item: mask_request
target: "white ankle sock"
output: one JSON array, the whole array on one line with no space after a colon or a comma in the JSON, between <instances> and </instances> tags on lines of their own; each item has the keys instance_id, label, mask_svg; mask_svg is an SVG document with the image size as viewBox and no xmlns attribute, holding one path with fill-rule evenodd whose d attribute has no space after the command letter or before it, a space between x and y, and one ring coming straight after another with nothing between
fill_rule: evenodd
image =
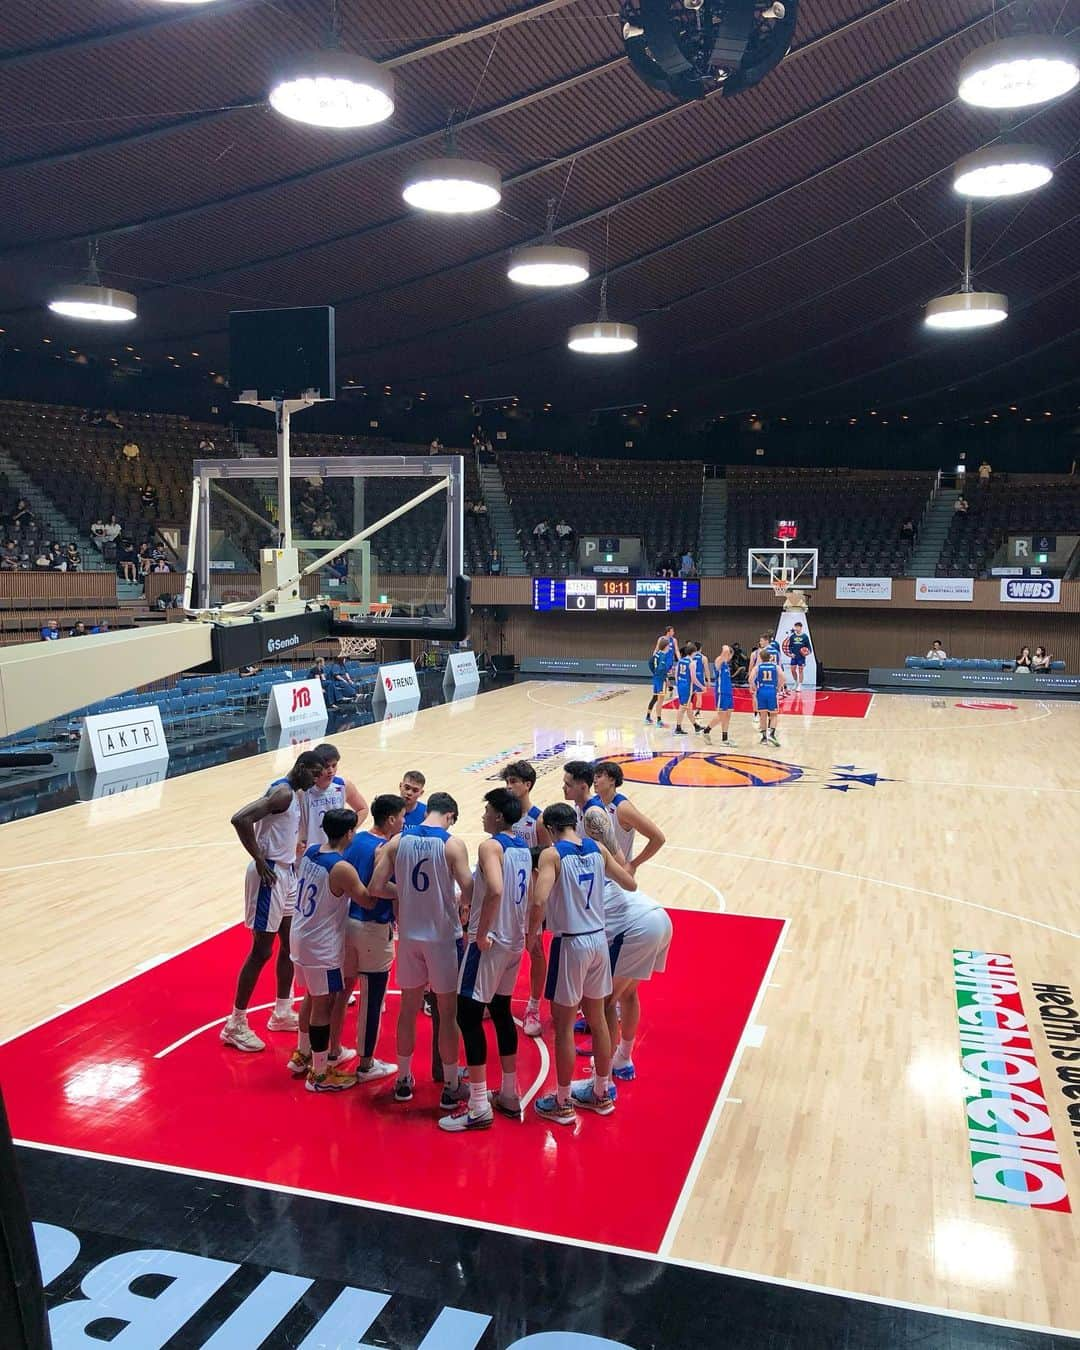
<instances>
[{"instance_id":1,"label":"white ankle sock","mask_svg":"<svg viewBox=\"0 0 1080 1350\"><path fill-rule=\"evenodd\" d=\"M274 1015L280 1016L289 1014L292 1010L291 999L287 998L278 998L275 1000Z\"/></svg>"},{"instance_id":2,"label":"white ankle sock","mask_svg":"<svg viewBox=\"0 0 1080 1350\"><path fill-rule=\"evenodd\" d=\"M411 1054L406 1056L399 1054L397 1058L398 1068L398 1079L405 1079L411 1076L411 1068L413 1056Z\"/></svg>"},{"instance_id":3,"label":"white ankle sock","mask_svg":"<svg viewBox=\"0 0 1080 1350\"><path fill-rule=\"evenodd\" d=\"M487 1087L486 1082L476 1083L470 1080L469 1087L469 1111L474 1116L486 1112L488 1108Z\"/></svg>"},{"instance_id":4,"label":"white ankle sock","mask_svg":"<svg viewBox=\"0 0 1080 1350\"><path fill-rule=\"evenodd\" d=\"M239 1008L234 1006L230 1019L232 1023L238 1026L247 1026L247 1010Z\"/></svg>"},{"instance_id":5,"label":"white ankle sock","mask_svg":"<svg viewBox=\"0 0 1080 1350\"><path fill-rule=\"evenodd\" d=\"M328 1049L320 1052L313 1052L312 1059L312 1070L316 1077L326 1073L328 1068Z\"/></svg>"},{"instance_id":6,"label":"white ankle sock","mask_svg":"<svg viewBox=\"0 0 1080 1350\"><path fill-rule=\"evenodd\" d=\"M539 1012L540 1005L539 1000L530 997L528 1000L526 1010L528 1012Z\"/></svg>"},{"instance_id":7,"label":"white ankle sock","mask_svg":"<svg viewBox=\"0 0 1080 1350\"><path fill-rule=\"evenodd\" d=\"M505 1070L502 1075L501 1091L501 1095L506 1098L516 1098L518 1095L518 1088L516 1075L516 1071L508 1073Z\"/></svg>"},{"instance_id":8,"label":"white ankle sock","mask_svg":"<svg viewBox=\"0 0 1080 1350\"><path fill-rule=\"evenodd\" d=\"M297 1049L303 1054L307 1054L311 1053L310 1035L299 1031Z\"/></svg>"},{"instance_id":9,"label":"white ankle sock","mask_svg":"<svg viewBox=\"0 0 1080 1350\"><path fill-rule=\"evenodd\" d=\"M628 1040L624 1039L620 1039L614 1058L620 1065L631 1062L634 1043L633 1039Z\"/></svg>"},{"instance_id":10,"label":"white ankle sock","mask_svg":"<svg viewBox=\"0 0 1080 1350\"><path fill-rule=\"evenodd\" d=\"M461 1071L457 1062L449 1063L443 1062L444 1087L453 1088L458 1085L461 1077Z\"/></svg>"}]
</instances>

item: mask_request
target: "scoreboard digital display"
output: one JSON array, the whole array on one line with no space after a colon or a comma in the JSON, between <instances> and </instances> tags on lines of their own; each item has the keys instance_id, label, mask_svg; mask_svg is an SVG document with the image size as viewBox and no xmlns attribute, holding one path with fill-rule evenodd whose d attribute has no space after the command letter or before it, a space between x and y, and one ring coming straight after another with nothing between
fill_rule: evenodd
<instances>
[{"instance_id":1,"label":"scoreboard digital display","mask_svg":"<svg viewBox=\"0 0 1080 1350\"><path fill-rule=\"evenodd\" d=\"M590 577L586 578L534 578L533 609L540 612L557 611L580 612L611 611L678 612L700 609L700 584L697 580L633 578L627 577Z\"/></svg>"}]
</instances>

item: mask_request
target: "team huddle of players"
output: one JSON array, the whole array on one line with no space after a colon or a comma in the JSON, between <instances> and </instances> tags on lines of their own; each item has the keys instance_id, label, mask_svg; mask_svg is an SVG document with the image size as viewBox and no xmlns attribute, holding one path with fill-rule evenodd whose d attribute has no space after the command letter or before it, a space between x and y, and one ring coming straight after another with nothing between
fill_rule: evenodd
<instances>
[{"instance_id":1,"label":"team huddle of players","mask_svg":"<svg viewBox=\"0 0 1080 1350\"><path fill-rule=\"evenodd\" d=\"M412 1101L417 1020L426 1000L433 1019L432 1077L442 1084L440 1128L463 1133L490 1128L496 1112L520 1120L522 1107L517 1078L518 1031L510 1006L522 962L528 954L530 993L521 1027L528 1036L542 1035L541 996L550 1002L558 1085L533 1103L540 1117L570 1125L579 1109L610 1116L618 1100L615 1082L636 1078L633 1054L640 1016L639 984L665 968L673 927L664 908L639 892L636 873L665 843L663 832L621 793L622 769L612 761L565 763L562 800L542 811L530 801L537 773L526 760L507 765L500 774L503 785L485 794L481 842L473 869L464 840L452 834L459 806L447 792L431 792L424 802L425 775L413 769L403 775L397 792L379 794L368 804L353 782L338 773L339 750L325 743L299 755L290 772L231 818L250 859L245 882L245 920L253 941L238 978L234 1006L221 1031L222 1042L241 1051L260 1052L266 1044L249 1026L248 1009L260 973L277 947L275 1003L266 1028L298 1035L287 1069L313 1092L337 1092L394 1075L393 1100ZM376 1058L385 997L394 960L401 1003L396 1028L396 1064ZM592 1074L575 1082L576 1030L591 1034ZM486 1014L493 1024L501 1071L498 1088L488 1089ZM342 1042L352 990L357 991L357 1048ZM293 1009L294 975L305 990L298 1012ZM467 1069L458 1067L463 1042Z\"/></svg>"},{"instance_id":2,"label":"team huddle of players","mask_svg":"<svg viewBox=\"0 0 1080 1350\"><path fill-rule=\"evenodd\" d=\"M725 643L713 663L710 677L707 660L700 644L690 639L679 643L674 628L669 626L657 641L649 663L653 681L651 698L645 714L645 724L654 724L664 729L662 714L665 700L674 697L677 707L674 735L688 735L684 722L688 714L693 731L710 739L712 730L719 724L723 746L735 746L728 733L735 704L731 670L733 648ZM777 727L779 701L789 682L780 664L780 644L763 633L750 657L748 675L754 717L759 731L761 744L778 746ZM812 649L802 623L797 621L788 640L791 680L796 692L801 688L807 659ZM698 722L702 696L711 682L715 699L715 714L707 726Z\"/></svg>"}]
</instances>

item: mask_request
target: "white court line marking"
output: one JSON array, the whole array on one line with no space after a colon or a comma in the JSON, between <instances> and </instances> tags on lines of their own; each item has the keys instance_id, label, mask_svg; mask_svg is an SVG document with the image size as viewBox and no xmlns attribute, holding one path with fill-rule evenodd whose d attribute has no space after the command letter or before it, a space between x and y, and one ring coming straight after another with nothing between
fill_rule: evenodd
<instances>
[{"instance_id":1,"label":"white court line marking","mask_svg":"<svg viewBox=\"0 0 1080 1350\"><path fill-rule=\"evenodd\" d=\"M1054 711L1053 706L1040 701L1035 705L1043 711L1030 717L1009 717L1003 720L991 721L980 723L975 722L937 723L919 726L887 727L874 726L873 731L877 734L909 734L922 731L931 731L941 733L994 729L1003 731L1052 716ZM892 696L898 698L931 697L929 693L921 695ZM961 691L950 691L956 693Z\"/></svg>"},{"instance_id":2,"label":"white court line marking","mask_svg":"<svg viewBox=\"0 0 1080 1350\"><path fill-rule=\"evenodd\" d=\"M72 857L53 857L35 862L0 868L0 873L10 873L63 864L83 862L92 862L112 858L121 858L166 853L176 851L201 850L235 846L236 840L217 841L174 845L140 849L121 850L91 855L83 855Z\"/></svg>"},{"instance_id":3,"label":"white court line marking","mask_svg":"<svg viewBox=\"0 0 1080 1350\"><path fill-rule=\"evenodd\" d=\"M520 1238L646 1260L677 1267L811 1293L829 1295L858 1302L968 1322L1080 1340L1080 1333L1053 1326L1018 1322L968 1312L794 1280L637 1249L618 1246L402 1206L344 1196L238 1176L140 1160L115 1155L15 1138L13 1142L21 1147L235 1185L370 1210L393 1213L438 1223L457 1225L485 1232L497 1232Z\"/></svg>"},{"instance_id":4,"label":"white court line marking","mask_svg":"<svg viewBox=\"0 0 1080 1350\"><path fill-rule=\"evenodd\" d=\"M758 1024L747 1026L744 1036L745 1045L749 1048L760 1048L764 1042L767 1031L765 1026ZM769 985L768 987L772 988L777 986Z\"/></svg>"},{"instance_id":5,"label":"white court line marking","mask_svg":"<svg viewBox=\"0 0 1080 1350\"><path fill-rule=\"evenodd\" d=\"M748 1030L754 1026L770 980L791 924L790 919L784 919L768 965L763 975L737 1047L727 1071L659 1246L658 1253L663 1259L670 1259L670 1252L715 1133L746 1047Z\"/></svg>"},{"instance_id":6,"label":"white court line marking","mask_svg":"<svg viewBox=\"0 0 1080 1350\"><path fill-rule=\"evenodd\" d=\"M883 886L918 895L922 895L976 909L1073 938L1080 938L1080 934L1034 919L1025 917L1010 911L919 887L872 876L801 862L728 851L714 850L669 843L664 846L673 850L727 857L751 862L795 868L870 884Z\"/></svg>"},{"instance_id":7,"label":"white court line marking","mask_svg":"<svg viewBox=\"0 0 1080 1350\"><path fill-rule=\"evenodd\" d=\"M947 788L961 788L981 790L996 790L1017 791L1037 793L1041 792L1068 793L1080 793L1080 787L1060 787L1041 784L983 783L959 782L944 780L921 780L906 778L901 778L893 781L922 786L939 786Z\"/></svg>"},{"instance_id":8,"label":"white court line marking","mask_svg":"<svg viewBox=\"0 0 1080 1350\"><path fill-rule=\"evenodd\" d=\"M647 862L646 867L672 872L687 878L693 882L712 891L717 900L717 912L726 912L726 900L721 891L712 883L692 873L669 865L656 863L654 859Z\"/></svg>"}]
</instances>

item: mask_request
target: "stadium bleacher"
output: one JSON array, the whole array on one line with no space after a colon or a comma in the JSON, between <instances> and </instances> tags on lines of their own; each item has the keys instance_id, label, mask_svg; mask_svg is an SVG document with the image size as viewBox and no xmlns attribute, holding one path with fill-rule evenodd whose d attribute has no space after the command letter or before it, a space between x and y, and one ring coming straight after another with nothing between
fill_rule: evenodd
<instances>
[{"instance_id":1,"label":"stadium bleacher","mask_svg":"<svg viewBox=\"0 0 1080 1350\"><path fill-rule=\"evenodd\" d=\"M967 513L954 513L937 568L937 575L975 577L985 574L1001 546L1010 534L1080 534L1080 481L1072 477L1023 479L1016 475L991 479L989 483L973 482L963 493L969 504Z\"/></svg>"}]
</instances>

